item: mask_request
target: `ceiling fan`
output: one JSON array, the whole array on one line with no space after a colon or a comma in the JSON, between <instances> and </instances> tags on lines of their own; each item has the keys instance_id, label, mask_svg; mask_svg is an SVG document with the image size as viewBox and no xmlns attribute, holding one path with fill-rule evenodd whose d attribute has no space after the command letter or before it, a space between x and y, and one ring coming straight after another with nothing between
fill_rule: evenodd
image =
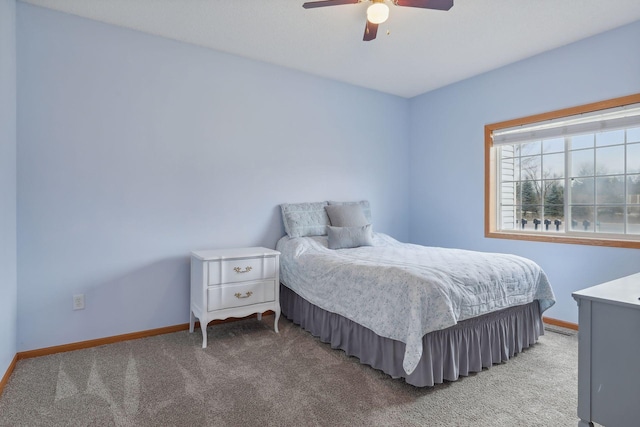
<instances>
[{"instance_id":1,"label":"ceiling fan","mask_svg":"<svg viewBox=\"0 0 640 427\"><path fill-rule=\"evenodd\" d=\"M367 18L363 41L369 41L375 39L377 34L378 25L386 21L389 14L389 9L384 0L323 0L303 3L304 9L349 4L353 4L368 1L372 3L367 10ZM449 10L453 5L453 0L388 0L397 6L411 7L440 10Z\"/></svg>"}]
</instances>

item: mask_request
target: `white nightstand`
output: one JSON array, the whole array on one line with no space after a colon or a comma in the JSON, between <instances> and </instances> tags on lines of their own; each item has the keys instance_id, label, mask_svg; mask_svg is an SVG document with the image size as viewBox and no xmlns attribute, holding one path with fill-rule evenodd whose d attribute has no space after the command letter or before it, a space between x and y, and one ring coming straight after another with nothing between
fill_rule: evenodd
<instances>
[{"instance_id":1,"label":"white nightstand","mask_svg":"<svg viewBox=\"0 0 640 427\"><path fill-rule=\"evenodd\" d=\"M274 329L278 333L278 322L281 312L279 302L279 252L267 248L253 247L245 248L193 251L191 255L190 318L190 333L194 330L195 317L199 320L203 337L203 348L207 348L207 324L213 320L234 317L243 317L257 313L260 320L263 312L270 310L275 312Z\"/></svg>"}]
</instances>

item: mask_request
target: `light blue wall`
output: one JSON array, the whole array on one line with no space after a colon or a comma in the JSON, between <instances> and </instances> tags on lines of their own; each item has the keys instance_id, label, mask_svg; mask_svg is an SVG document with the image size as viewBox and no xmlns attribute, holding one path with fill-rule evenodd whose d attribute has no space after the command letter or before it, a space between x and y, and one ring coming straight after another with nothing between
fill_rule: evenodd
<instances>
[{"instance_id":1,"label":"light blue wall","mask_svg":"<svg viewBox=\"0 0 640 427\"><path fill-rule=\"evenodd\" d=\"M640 39L640 21L632 24L537 56L411 99L410 235L413 242L420 244L519 254L537 261L546 271L556 292L557 304L547 312L547 316L577 323L577 307L570 295L573 291L640 271L640 250L488 239L484 237L484 125L502 121L640 92L640 58L638 47Z\"/></svg>"},{"instance_id":2,"label":"light blue wall","mask_svg":"<svg viewBox=\"0 0 640 427\"><path fill-rule=\"evenodd\" d=\"M281 68L20 3L18 11L18 270L20 290L18 304L18 346L21 351L188 322L188 253L195 249L263 245L271 248L284 233L278 206L282 202L370 199L376 228L403 240L408 239L408 100ZM86 310L72 312L72 294L86 294Z\"/></svg>"},{"instance_id":3,"label":"light blue wall","mask_svg":"<svg viewBox=\"0 0 640 427\"><path fill-rule=\"evenodd\" d=\"M7 157L2 156L2 230L11 234L0 246L7 253L0 290L16 301L15 207L17 170L18 247L17 272L20 287L17 306L0 301L0 313L9 317L8 327L0 326L0 344L9 341L9 351L0 350L0 363L21 351L182 323L188 320L188 252L194 249L255 245L273 247L283 232L278 206L282 202L370 199L377 230L421 244L515 253L530 257L545 267L557 292L558 303L547 315L569 321L577 321L577 311L569 292L638 271L640 251L487 239L483 235L483 128L484 124L633 93L640 91L640 61L634 41L640 39L640 22L408 100L334 82L297 72L20 3L15 22L13 0L0 9L2 35L17 23L18 79L17 169L15 159L16 127L1 130ZM8 87L15 100L15 49L12 55L1 54L0 88ZM71 311L72 294L86 294L86 310ZM15 118L16 113L3 97L0 103Z\"/></svg>"},{"instance_id":4,"label":"light blue wall","mask_svg":"<svg viewBox=\"0 0 640 427\"><path fill-rule=\"evenodd\" d=\"M0 380L5 373L16 353L17 321L16 218L16 31L16 0L0 0Z\"/></svg>"}]
</instances>

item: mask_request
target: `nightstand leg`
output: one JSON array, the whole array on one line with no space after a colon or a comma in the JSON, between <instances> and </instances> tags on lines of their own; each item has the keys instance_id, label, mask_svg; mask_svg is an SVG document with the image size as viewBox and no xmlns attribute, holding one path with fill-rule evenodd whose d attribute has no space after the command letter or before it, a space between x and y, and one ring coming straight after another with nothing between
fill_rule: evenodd
<instances>
[{"instance_id":1,"label":"nightstand leg","mask_svg":"<svg viewBox=\"0 0 640 427\"><path fill-rule=\"evenodd\" d=\"M591 422L583 420L580 420L578 423L578 427L594 427L594 424Z\"/></svg>"},{"instance_id":2,"label":"nightstand leg","mask_svg":"<svg viewBox=\"0 0 640 427\"><path fill-rule=\"evenodd\" d=\"M262 313L257 313L257 320L259 320L259 322L262 318Z\"/></svg>"},{"instance_id":3,"label":"nightstand leg","mask_svg":"<svg viewBox=\"0 0 640 427\"><path fill-rule=\"evenodd\" d=\"M203 349L207 347L207 325L205 322L204 325L202 320L200 320L200 324L203 337L203 342L202 347Z\"/></svg>"},{"instance_id":4,"label":"nightstand leg","mask_svg":"<svg viewBox=\"0 0 640 427\"><path fill-rule=\"evenodd\" d=\"M194 332L195 316L193 312L193 311L190 310L190 317L189 332L192 333Z\"/></svg>"},{"instance_id":5,"label":"nightstand leg","mask_svg":"<svg viewBox=\"0 0 640 427\"><path fill-rule=\"evenodd\" d=\"M278 324L278 322L281 312L280 308L279 308L275 310L275 312L274 329L276 333L279 333Z\"/></svg>"}]
</instances>

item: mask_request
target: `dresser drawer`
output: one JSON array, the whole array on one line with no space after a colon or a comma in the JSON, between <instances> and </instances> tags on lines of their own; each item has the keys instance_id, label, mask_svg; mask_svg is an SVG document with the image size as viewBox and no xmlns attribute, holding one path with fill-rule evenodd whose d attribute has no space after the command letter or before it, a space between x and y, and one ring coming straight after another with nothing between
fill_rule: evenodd
<instances>
[{"instance_id":1,"label":"dresser drawer","mask_svg":"<svg viewBox=\"0 0 640 427\"><path fill-rule=\"evenodd\" d=\"M208 262L208 285L214 285L226 283L232 283L276 278L276 257L265 257L263 258L253 258L226 260L212 261Z\"/></svg>"},{"instance_id":2,"label":"dresser drawer","mask_svg":"<svg viewBox=\"0 0 640 427\"><path fill-rule=\"evenodd\" d=\"M208 288L208 311L218 310L267 302L275 300L275 280L261 281L231 285L213 286Z\"/></svg>"}]
</instances>

